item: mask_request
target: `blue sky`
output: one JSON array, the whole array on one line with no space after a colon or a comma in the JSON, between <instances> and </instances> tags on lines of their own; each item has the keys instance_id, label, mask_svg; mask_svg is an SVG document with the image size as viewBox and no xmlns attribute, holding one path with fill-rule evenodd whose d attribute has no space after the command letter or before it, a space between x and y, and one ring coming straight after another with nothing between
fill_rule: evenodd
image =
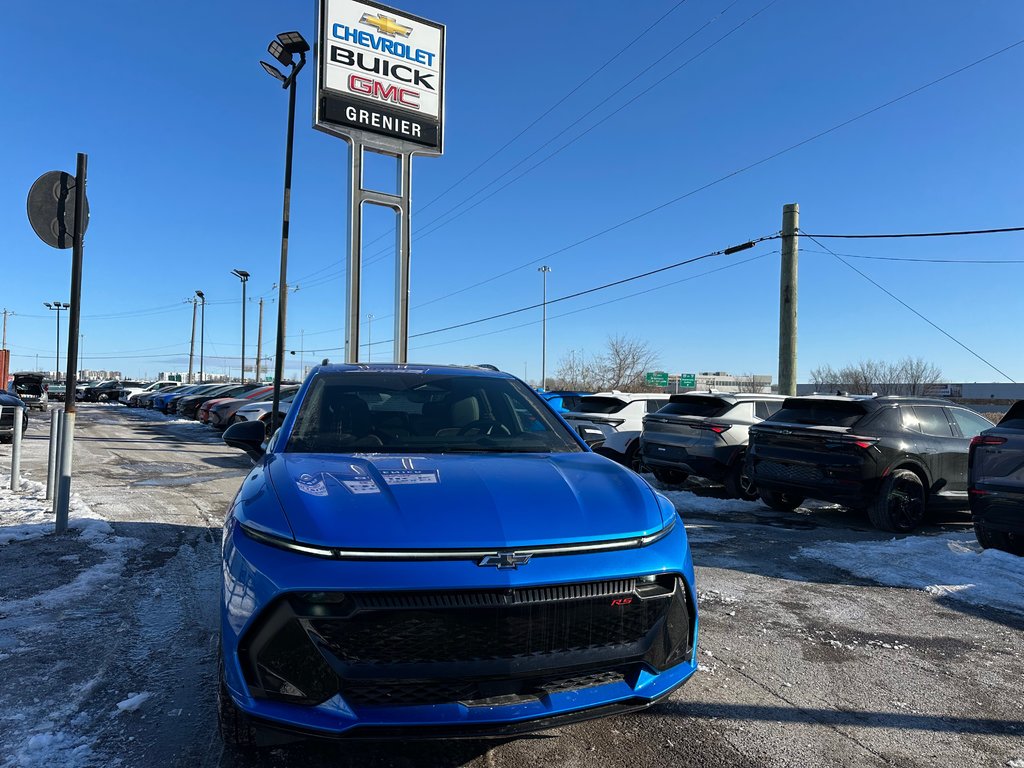
<instances>
[{"instance_id":1,"label":"blue sky","mask_svg":"<svg viewBox=\"0 0 1024 768\"><path fill-rule=\"evenodd\" d=\"M408 0L400 8L447 24L446 154L414 160L412 335L535 303L542 289L536 264L439 301L433 300L537 259L550 265L549 297L560 296L778 231L783 203L799 202L805 232L902 232L1022 225L1024 106L1019 98L1024 44L791 152L576 247L565 247L752 163L1024 38L1024 5L1012 0L912 3L779 0L699 57L690 59L768 4L770 0L675 0L496 3ZM0 18L9 35L0 146L0 307L15 311L7 331L15 369L53 366L54 319L41 302L68 298L70 251L54 251L34 237L25 215L25 195L34 178L51 168L73 171L76 151L89 152L92 219L86 243L82 319L85 367L121 369L130 376L186 367L193 292L205 291L207 370L222 372L239 357L240 287L232 268L250 271L249 297L265 296L264 355L273 349L286 95L256 64L275 33L297 28L312 40L315 2L177 3L172 6L121 0L86 2L4 3ZM662 370L777 373L779 258L775 241L734 256L720 257L548 308L548 370L571 348L597 353L610 333L638 336L658 351ZM300 75L292 213L288 349L306 349L307 359L343 357L346 144L311 129L313 70ZM816 365L920 355L938 364L949 381L1000 380L997 374L811 242L801 241L799 381ZM1022 282L1024 264L939 264L850 259L857 267L1019 381L1024 379L1016 294L998 287ZM411 361L490 363L536 379L540 366L540 311L412 339ZM1024 233L971 238L825 242L837 252L866 256L1006 260L1023 258ZM374 314L373 339L391 338L393 265L386 255L388 214L368 216L366 260L362 312ZM675 47L664 60L507 175L502 175ZM667 18L576 92L572 89L668 10ZM458 180L552 106L548 116L464 181ZM248 356L255 355L257 306L248 302ZM535 165L533 169L456 219L452 216ZM377 345L374 360L389 359L390 345Z\"/></svg>"}]
</instances>

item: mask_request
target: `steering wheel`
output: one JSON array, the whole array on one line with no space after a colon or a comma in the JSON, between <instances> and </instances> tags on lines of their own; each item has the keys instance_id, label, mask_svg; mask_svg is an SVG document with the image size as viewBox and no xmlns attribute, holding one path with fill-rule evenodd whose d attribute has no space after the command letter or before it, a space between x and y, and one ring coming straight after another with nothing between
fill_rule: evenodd
<instances>
[{"instance_id":1,"label":"steering wheel","mask_svg":"<svg viewBox=\"0 0 1024 768\"><path fill-rule=\"evenodd\" d=\"M478 419L468 423L458 430L457 435L462 436L475 432L480 434L489 435L499 433L506 435L511 434L505 426L496 420L492 419Z\"/></svg>"}]
</instances>

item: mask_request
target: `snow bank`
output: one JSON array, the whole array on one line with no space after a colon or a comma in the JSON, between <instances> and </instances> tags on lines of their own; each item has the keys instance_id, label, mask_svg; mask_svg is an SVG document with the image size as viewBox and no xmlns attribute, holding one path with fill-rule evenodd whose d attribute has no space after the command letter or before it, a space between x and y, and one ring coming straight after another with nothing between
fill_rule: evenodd
<instances>
[{"instance_id":1,"label":"snow bank","mask_svg":"<svg viewBox=\"0 0 1024 768\"><path fill-rule=\"evenodd\" d=\"M91 747L81 739L63 732L46 731L34 734L18 749L11 756L11 762L4 764L24 768L51 768L56 765L65 768L74 768L90 764Z\"/></svg>"},{"instance_id":2,"label":"snow bank","mask_svg":"<svg viewBox=\"0 0 1024 768\"><path fill-rule=\"evenodd\" d=\"M45 484L23 478L21 492L15 493L8 488L0 488L0 546L15 541L25 541L53 533L55 517L51 512L51 502L45 499ZM80 530L83 538L93 541L109 536L113 531L109 524L92 510L77 496L72 496L69 514L69 527Z\"/></svg>"},{"instance_id":3,"label":"snow bank","mask_svg":"<svg viewBox=\"0 0 1024 768\"><path fill-rule=\"evenodd\" d=\"M828 542L800 549L801 555L832 565L857 576L890 586L920 589L938 598L997 608L1024 615L1024 558L996 550L983 550L970 533L952 533L938 536L914 536L882 542L858 542L850 543Z\"/></svg>"}]
</instances>

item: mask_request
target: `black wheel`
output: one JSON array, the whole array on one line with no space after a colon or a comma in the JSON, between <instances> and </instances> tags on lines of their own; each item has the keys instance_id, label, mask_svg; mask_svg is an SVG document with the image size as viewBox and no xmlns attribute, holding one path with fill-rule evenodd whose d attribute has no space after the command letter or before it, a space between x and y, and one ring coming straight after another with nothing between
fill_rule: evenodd
<instances>
[{"instance_id":1,"label":"black wheel","mask_svg":"<svg viewBox=\"0 0 1024 768\"><path fill-rule=\"evenodd\" d=\"M772 509L783 512L790 512L797 508L804 500L804 498L794 494L763 490L758 493L763 502Z\"/></svg>"},{"instance_id":2,"label":"black wheel","mask_svg":"<svg viewBox=\"0 0 1024 768\"><path fill-rule=\"evenodd\" d=\"M633 471L639 474L643 469L643 458L640 449L640 440L638 439L627 449L623 463Z\"/></svg>"},{"instance_id":3,"label":"black wheel","mask_svg":"<svg viewBox=\"0 0 1024 768\"><path fill-rule=\"evenodd\" d=\"M755 501L759 495L756 487L745 472L744 462L741 456L730 469L724 480L725 490L730 497L747 501Z\"/></svg>"},{"instance_id":4,"label":"black wheel","mask_svg":"<svg viewBox=\"0 0 1024 768\"><path fill-rule=\"evenodd\" d=\"M974 526L975 535L980 545L986 549L996 549L1017 555L1024 555L1024 535L995 531L986 528L975 521Z\"/></svg>"},{"instance_id":5,"label":"black wheel","mask_svg":"<svg viewBox=\"0 0 1024 768\"><path fill-rule=\"evenodd\" d=\"M657 467L652 469L654 476L658 481L668 485L681 485L687 481L688 474L682 471L668 468Z\"/></svg>"},{"instance_id":6,"label":"black wheel","mask_svg":"<svg viewBox=\"0 0 1024 768\"><path fill-rule=\"evenodd\" d=\"M252 724L248 716L237 708L232 700L224 682L223 663L219 663L219 683L217 703L218 729L224 743L233 747L252 748L257 746L258 731Z\"/></svg>"},{"instance_id":7,"label":"black wheel","mask_svg":"<svg viewBox=\"0 0 1024 768\"><path fill-rule=\"evenodd\" d=\"M891 473L882 484L879 495L868 508L869 519L876 528L886 531L902 533L908 533L916 529L924 519L926 511L926 498L924 486L919 476L910 470L900 469Z\"/></svg>"}]
</instances>

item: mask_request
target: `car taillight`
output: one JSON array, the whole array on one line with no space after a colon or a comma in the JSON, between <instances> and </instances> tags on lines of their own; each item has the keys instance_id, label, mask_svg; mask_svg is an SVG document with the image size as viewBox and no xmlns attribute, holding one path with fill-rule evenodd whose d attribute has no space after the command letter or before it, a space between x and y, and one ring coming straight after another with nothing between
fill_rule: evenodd
<instances>
[{"instance_id":1,"label":"car taillight","mask_svg":"<svg viewBox=\"0 0 1024 768\"><path fill-rule=\"evenodd\" d=\"M852 445L865 450L873 446L878 442L879 438L850 435L845 435L833 440L827 440L825 444L827 448L841 448L848 447Z\"/></svg>"},{"instance_id":2,"label":"car taillight","mask_svg":"<svg viewBox=\"0 0 1024 768\"><path fill-rule=\"evenodd\" d=\"M1007 438L993 435L979 435L972 438L970 443L970 447L981 446L988 446L1001 445L1007 442Z\"/></svg>"},{"instance_id":3,"label":"car taillight","mask_svg":"<svg viewBox=\"0 0 1024 768\"><path fill-rule=\"evenodd\" d=\"M689 425L693 428L701 430L709 430L717 434L720 434L730 429L732 425L724 424L700 423L696 423Z\"/></svg>"}]
</instances>

